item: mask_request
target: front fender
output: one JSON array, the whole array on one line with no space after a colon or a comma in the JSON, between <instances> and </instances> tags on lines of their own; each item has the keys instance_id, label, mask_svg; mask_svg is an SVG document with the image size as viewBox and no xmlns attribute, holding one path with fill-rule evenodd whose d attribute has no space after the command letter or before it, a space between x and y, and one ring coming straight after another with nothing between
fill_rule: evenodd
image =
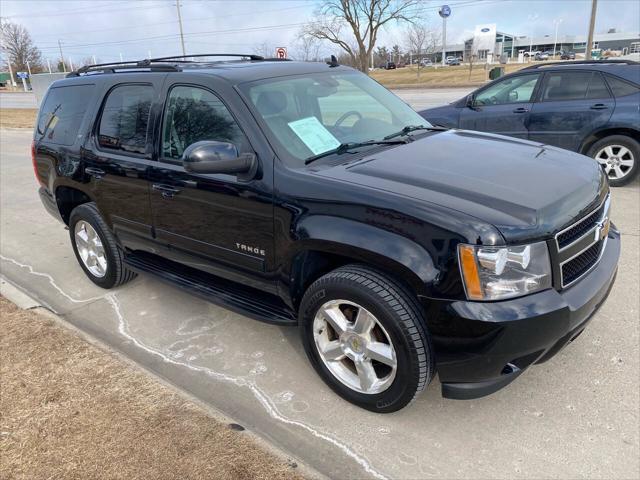
<instances>
[{"instance_id":1,"label":"front fender","mask_svg":"<svg viewBox=\"0 0 640 480\"><path fill-rule=\"evenodd\" d=\"M292 267L300 253L307 251L317 251L346 257L378 267L393 274L411 286L417 294L425 291L426 286L434 282L438 276L438 272L430 255L423 247L407 238L376 227L348 219L323 215L314 215L302 219L297 225L295 231L296 240L287 254L286 263Z\"/></svg>"}]
</instances>

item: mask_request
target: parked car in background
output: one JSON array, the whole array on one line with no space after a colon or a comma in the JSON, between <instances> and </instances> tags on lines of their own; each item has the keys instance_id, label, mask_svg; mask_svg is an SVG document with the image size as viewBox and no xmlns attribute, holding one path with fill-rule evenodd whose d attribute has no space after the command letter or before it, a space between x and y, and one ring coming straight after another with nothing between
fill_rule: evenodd
<instances>
[{"instance_id":1,"label":"parked car in background","mask_svg":"<svg viewBox=\"0 0 640 480\"><path fill-rule=\"evenodd\" d=\"M575 60L576 56L575 57L575 52L571 51L570 52L566 52L562 51L560 55L560 59L563 60Z\"/></svg>"},{"instance_id":2,"label":"parked car in background","mask_svg":"<svg viewBox=\"0 0 640 480\"><path fill-rule=\"evenodd\" d=\"M422 59L420 62L420 66L425 67L429 67L433 66L433 62L429 59Z\"/></svg>"},{"instance_id":3,"label":"parked car in background","mask_svg":"<svg viewBox=\"0 0 640 480\"><path fill-rule=\"evenodd\" d=\"M384 68L387 70L396 69L397 67L395 63L396 62L387 62Z\"/></svg>"},{"instance_id":4,"label":"parked car in background","mask_svg":"<svg viewBox=\"0 0 640 480\"><path fill-rule=\"evenodd\" d=\"M567 149L591 156L600 162L614 187L625 184L637 175L640 156L640 63L631 61L619 60L583 61L537 65L528 67L483 86L466 97L449 105L420 111L421 115L432 123L449 127L490 132L526 139Z\"/></svg>"},{"instance_id":5,"label":"parked car in background","mask_svg":"<svg viewBox=\"0 0 640 480\"><path fill-rule=\"evenodd\" d=\"M447 57L445 61L447 65L452 66L460 65L460 59L456 57Z\"/></svg>"},{"instance_id":6,"label":"parked car in background","mask_svg":"<svg viewBox=\"0 0 640 480\"><path fill-rule=\"evenodd\" d=\"M545 61L549 59L549 54L546 52L536 52L535 56L535 60L540 61Z\"/></svg>"}]
</instances>

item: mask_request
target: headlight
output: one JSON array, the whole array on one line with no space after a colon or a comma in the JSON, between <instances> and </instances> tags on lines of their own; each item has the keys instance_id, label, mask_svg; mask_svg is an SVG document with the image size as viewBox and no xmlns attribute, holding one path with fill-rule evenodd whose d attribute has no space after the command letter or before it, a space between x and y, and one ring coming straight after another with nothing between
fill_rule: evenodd
<instances>
[{"instance_id":1,"label":"headlight","mask_svg":"<svg viewBox=\"0 0 640 480\"><path fill-rule=\"evenodd\" d=\"M500 300L524 295L552 287L551 270L548 248L545 241L533 244L520 246L498 247L476 246L462 244L458 244L459 263L467 297L471 300Z\"/></svg>"}]
</instances>

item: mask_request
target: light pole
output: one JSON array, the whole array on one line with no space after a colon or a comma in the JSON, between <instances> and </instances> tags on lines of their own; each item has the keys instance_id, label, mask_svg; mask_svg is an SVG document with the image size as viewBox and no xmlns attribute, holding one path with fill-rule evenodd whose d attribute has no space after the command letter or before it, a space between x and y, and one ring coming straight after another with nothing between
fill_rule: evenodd
<instances>
[{"instance_id":1,"label":"light pole","mask_svg":"<svg viewBox=\"0 0 640 480\"><path fill-rule=\"evenodd\" d=\"M553 56L555 60L556 52L556 48L558 36L558 29L560 24L562 23L563 19L556 19L555 21L554 19L555 29L555 36L554 41Z\"/></svg>"},{"instance_id":2,"label":"light pole","mask_svg":"<svg viewBox=\"0 0 640 480\"><path fill-rule=\"evenodd\" d=\"M186 56L184 40L182 21L181 13L180 8L180 0L176 0L177 13L179 26L182 54L184 56Z\"/></svg>"},{"instance_id":3,"label":"light pole","mask_svg":"<svg viewBox=\"0 0 640 480\"><path fill-rule=\"evenodd\" d=\"M530 33L529 37L530 41L530 46L528 54L528 59L530 63L531 60L532 49L533 39L534 25L535 19L536 21L538 17L538 13L534 15L528 15L528 20L530 23Z\"/></svg>"}]
</instances>

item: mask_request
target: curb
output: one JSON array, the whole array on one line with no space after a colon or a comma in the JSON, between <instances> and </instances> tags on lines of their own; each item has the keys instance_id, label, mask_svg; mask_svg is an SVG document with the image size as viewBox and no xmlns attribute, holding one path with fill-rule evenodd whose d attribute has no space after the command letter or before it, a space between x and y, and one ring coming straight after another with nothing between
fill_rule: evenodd
<instances>
[{"instance_id":1,"label":"curb","mask_svg":"<svg viewBox=\"0 0 640 480\"><path fill-rule=\"evenodd\" d=\"M8 300L16 305L20 308L26 310L33 309L45 306L10 282L3 276L0 279L0 294Z\"/></svg>"}]
</instances>

